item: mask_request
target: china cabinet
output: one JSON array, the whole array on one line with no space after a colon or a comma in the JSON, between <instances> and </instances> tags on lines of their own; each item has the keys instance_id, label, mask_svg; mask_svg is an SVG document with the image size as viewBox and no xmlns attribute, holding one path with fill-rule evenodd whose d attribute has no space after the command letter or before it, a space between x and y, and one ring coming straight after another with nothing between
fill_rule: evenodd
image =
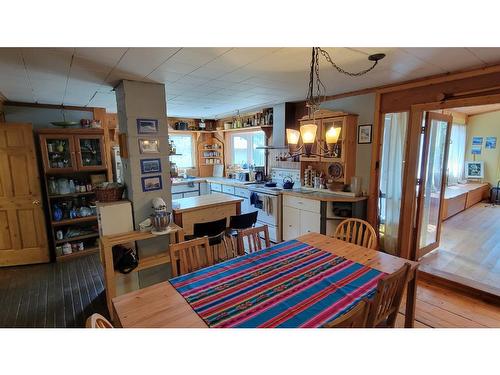
<instances>
[{"instance_id":1,"label":"china cabinet","mask_svg":"<svg viewBox=\"0 0 500 375\"><path fill-rule=\"evenodd\" d=\"M45 202L48 231L52 253L52 257L59 261L89 253L98 251L97 241L98 237L97 218L95 210L95 198L94 187L91 182L91 175L98 174L106 175L107 171L105 138L103 129L50 129L38 129L39 151L43 163L41 167L45 186Z\"/></svg>"}]
</instances>

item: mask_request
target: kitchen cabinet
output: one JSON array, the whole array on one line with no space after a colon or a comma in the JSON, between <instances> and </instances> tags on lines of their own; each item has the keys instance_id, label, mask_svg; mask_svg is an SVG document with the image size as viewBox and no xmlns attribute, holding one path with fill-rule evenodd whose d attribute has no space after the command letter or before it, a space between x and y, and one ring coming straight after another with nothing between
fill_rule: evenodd
<instances>
[{"instance_id":1,"label":"kitchen cabinet","mask_svg":"<svg viewBox=\"0 0 500 375\"><path fill-rule=\"evenodd\" d=\"M106 167L104 147L104 137L100 135L77 135L74 137L76 149L76 159L79 172L80 171L90 171L101 170Z\"/></svg>"},{"instance_id":2,"label":"kitchen cabinet","mask_svg":"<svg viewBox=\"0 0 500 375\"><path fill-rule=\"evenodd\" d=\"M104 134L102 129L76 129L64 130L44 129L39 132L40 149L44 166L44 170L46 174L60 173L58 174L86 171L101 171L107 169L105 154Z\"/></svg>"},{"instance_id":3,"label":"kitchen cabinet","mask_svg":"<svg viewBox=\"0 0 500 375\"><path fill-rule=\"evenodd\" d=\"M314 200L287 196L283 196L283 239L284 241L293 239L310 232L321 233L321 217L320 208L321 202Z\"/></svg>"},{"instance_id":4,"label":"kitchen cabinet","mask_svg":"<svg viewBox=\"0 0 500 375\"><path fill-rule=\"evenodd\" d=\"M172 199L177 199L191 197L200 195L200 184L198 183L190 182L186 184L174 185L171 187Z\"/></svg>"},{"instance_id":5,"label":"kitchen cabinet","mask_svg":"<svg viewBox=\"0 0 500 375\"><path fill-rule=\"evenodd\" d=\"M300 236L300 210L296 208L284 206L283 209L283 241L294 239Z\"/></svg>"},{"instance_id":6,"label":"kitchen cabinet","mask_svg":"<svg viewBox=\"0 0 500 375\"><path fill-rule=\"evenodd\" d=\"M220 184L214 183L210 183L210 188L211 192L222 192L222 185Z\"/></svg>"},{"instance_id":7,"label":"kitchen cabinet","mask_svg":"<svg viewBox=\"0 0 500 375\"><path fill-rule=\"evenodd\" d=\"M249 196L250 198L250 192L245 188L239 188L235 187L234 190L234 194L239 197L243 198L243 200L241 204L241 210L242 214L249 213L255 211L255 210L256 209L251 206Z\"/></svg>"}]
</instances>

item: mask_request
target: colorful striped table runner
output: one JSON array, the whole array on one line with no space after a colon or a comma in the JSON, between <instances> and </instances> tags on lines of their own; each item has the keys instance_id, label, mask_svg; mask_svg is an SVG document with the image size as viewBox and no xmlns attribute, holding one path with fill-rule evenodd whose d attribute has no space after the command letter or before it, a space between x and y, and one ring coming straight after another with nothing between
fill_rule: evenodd
<instances>
[{"instance_id":1,"label":"colorful striped table runner","mask_svg":"<svg viewBox=\"0 0 500 375\"><path fill-rule=\"evenodd\" d=\"M362 298L372 296L378 281L385 273L321 250L299 241L291 240L252 254L232 259L198 271L171 279L171 283L209 327L245 327L249 328L266 327L319 327L348 311Z\"/></svg>"}]
</instances>

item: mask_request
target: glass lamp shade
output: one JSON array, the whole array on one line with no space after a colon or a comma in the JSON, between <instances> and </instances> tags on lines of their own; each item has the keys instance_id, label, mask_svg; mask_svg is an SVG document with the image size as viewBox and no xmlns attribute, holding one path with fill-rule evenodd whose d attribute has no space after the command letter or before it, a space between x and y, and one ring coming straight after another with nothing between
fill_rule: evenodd
<instances>
[{"instance_id":1,"label":"glass lamp shade","mask_svg":"<svg viewBox=\"0 0 500 375\"><path fill-rule=\"evenodd\" d=\"M308 124L300 126L300 133L302 137L302 140L304 144L313 144L315 140L316 136L317 129L317 125L313 124Z\"/></svg>"},{"instance_id":2,"label":"glass lamp shade","mask_svg":"<svg viewBox=\"0 0 500 375\"><path fill-rule=\"evenodd\" d=\"M339 127L336 128L332 126L333 127L329 128L325 135L327 145L328 144L333 144L337 143L340 134L341 128Z\"/></svg>"},{"instance_id":3,"label":"glass lamp shade","mask_svg":"<svg viewBox=\"0 0 500 375\"><path fill-rule=\"evenodd\" d=\"M286 133L287 139L288 144L293 145L297 145L299 141L300 136L300 132L296 130L292 129L286 129Z\"/></svg>"}]
</instances>

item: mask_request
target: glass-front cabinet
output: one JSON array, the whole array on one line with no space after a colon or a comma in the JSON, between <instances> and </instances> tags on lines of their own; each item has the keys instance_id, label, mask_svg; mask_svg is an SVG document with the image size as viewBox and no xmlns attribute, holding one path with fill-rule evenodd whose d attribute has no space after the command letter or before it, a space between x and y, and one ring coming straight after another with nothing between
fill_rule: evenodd
<instances>
[{"instance_id":1,"label":"glass-front cabinet","mask_svg":"<svg viewBox=\"0 0 500 375\"><path fill-rule=\"evenodd\" d=\"M60 131L61 134L40 134L40 146L46 173L68 173L80 171L94 171L106 169L106 163L104 149L104 136L100 134L84 134L83 130L81 133Z\"/></svg>"},{"instance_id":2,"label":"glass-front cabinet","mask_svg":"<svg viewBox=\"0 0 500 375\"><path fill-rule=\"evenodd\" d=\"M93 136L85 135L75 136L76 150L76 155L78 167L79 170L98 170L106 168L104 157L104 152L103 137L98 135Z\"/></svg>"},{"instance_id":3,"label":"glass-front cabinet","mask_svg":"<svg viewBox=\"0 0 500 375\"><path fill-rule=\"evenodd\" d=\"M74 171L76 168L75 151L73 135L64 135L50 134L50 135L41 135L41 142L42 154L45 166L45 171L53 173L62 173Z\"/></svg>"}]
</instances>

